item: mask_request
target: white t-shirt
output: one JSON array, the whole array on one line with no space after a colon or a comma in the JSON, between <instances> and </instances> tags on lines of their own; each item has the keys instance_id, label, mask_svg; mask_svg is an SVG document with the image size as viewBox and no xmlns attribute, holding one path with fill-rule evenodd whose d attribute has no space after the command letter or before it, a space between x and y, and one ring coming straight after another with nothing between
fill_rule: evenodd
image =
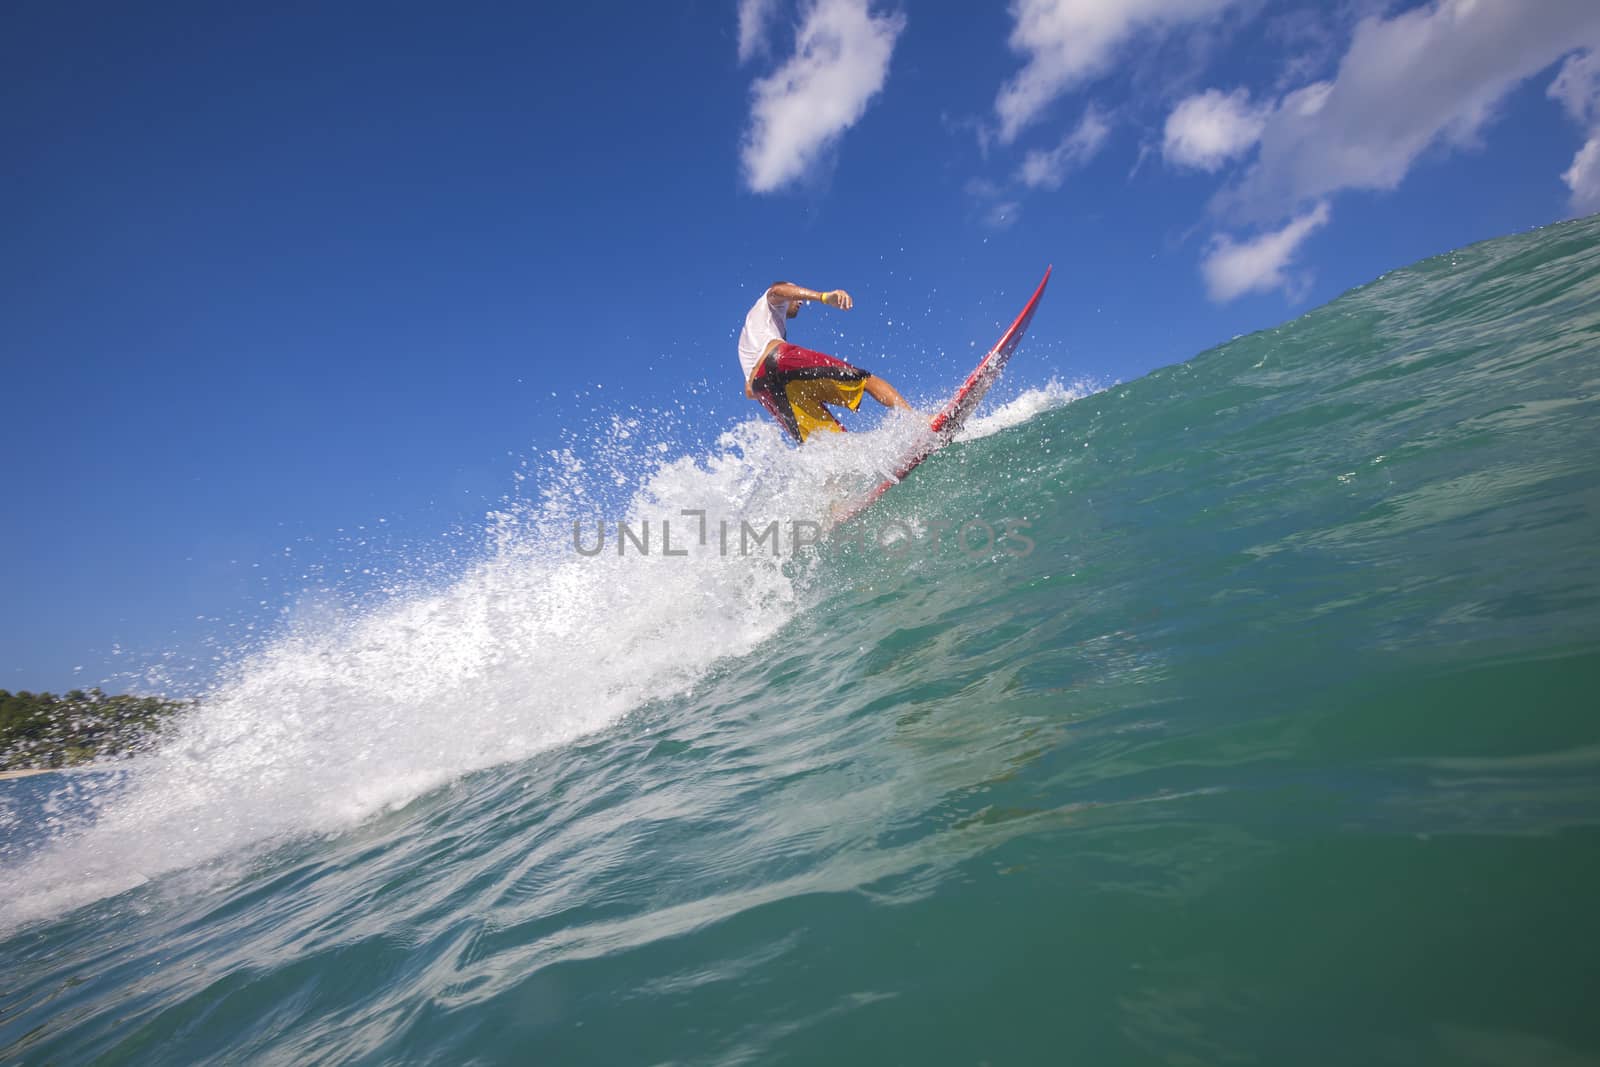
<instances>
[{"instance_id":1,"label":"white t-shirt","mask_svg":"<svg viewBox=\"0 0 1600 1067\"><path fill-rule=\"evenodd\" d=\"M767 346L775 339L786 339L786 316L788 301L781 302L774 308L768 301L769 290L763 292L760 298L747 314L738 342L738 356L748 382Z\"/></svg>"}]
</instances>

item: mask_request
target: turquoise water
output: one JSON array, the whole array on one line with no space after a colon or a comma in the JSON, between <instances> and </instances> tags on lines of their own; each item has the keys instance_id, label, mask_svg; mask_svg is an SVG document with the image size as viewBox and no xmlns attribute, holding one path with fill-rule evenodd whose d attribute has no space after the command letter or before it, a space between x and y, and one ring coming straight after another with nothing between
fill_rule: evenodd
<instances>
[{"instance_id":1,"label":"turquoise water","mask_svg":"<svg viewBox=\"0 0 1600 1067\"><path fill-rule=\"evenodd\" d=\"M486 559L455 581L354 612L309 603L286 634L244 658L176 741L119 773L0 782L0 1060L28 1062L1073 1063L1600 1063L1600 920L1600 217L1478 245L1392 273L1290 323L1073 402L1060 390L1026 393L886 495L867 539L799 557L577 555L569 527L587 487L627 484L637 522L695 508L734 518L825 519L830 501L904 441L897 426L795 453L754 422L701 456L658 456L646 427L620 425L603 462L556 464L538 476L549 496L499 518ZM1022 543L930 547L933 527L1025 521ZM1058 293L1039 315L1070 314Z\"/></svg>"}]
</instances>

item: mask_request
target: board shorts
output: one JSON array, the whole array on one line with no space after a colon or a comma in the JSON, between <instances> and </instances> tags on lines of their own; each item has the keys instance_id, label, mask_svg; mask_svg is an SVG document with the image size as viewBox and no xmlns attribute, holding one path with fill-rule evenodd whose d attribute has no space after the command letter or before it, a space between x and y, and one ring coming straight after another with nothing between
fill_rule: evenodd
<instances>
[{"instance_id":1,"label":"board shorts","mask_svg":"<svg viewBox=\"0 0 1600 1067\"><path fill-rule=\"evenodd\" d=\"M783 342L773 346L759 363L751 382L753 394L793 438L803 443L811 433L820 430L843 432L844 428L824 405L836 405L856 410L861 402L865 381L871 373L831 356Z\"/></svg>"}]
</instances>

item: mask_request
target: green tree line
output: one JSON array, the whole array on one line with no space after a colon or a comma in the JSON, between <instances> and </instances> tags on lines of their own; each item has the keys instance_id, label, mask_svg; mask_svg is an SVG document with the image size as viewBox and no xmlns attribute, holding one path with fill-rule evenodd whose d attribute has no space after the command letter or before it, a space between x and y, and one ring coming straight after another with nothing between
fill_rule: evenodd
<instances>
[{"instance_id":1,"label":"green tree line","mask_svg":"<svg viewBox=\"0 0 1600 1067\"><path fill-rule=\"evenodd\" d=\"M72 691L60 697L50 693L12 692L0 689L0 770L50 769L126 755L141 747L190 703L161 698L126 695L108 696L97 688Z\"/></svg>"}]
</instances>

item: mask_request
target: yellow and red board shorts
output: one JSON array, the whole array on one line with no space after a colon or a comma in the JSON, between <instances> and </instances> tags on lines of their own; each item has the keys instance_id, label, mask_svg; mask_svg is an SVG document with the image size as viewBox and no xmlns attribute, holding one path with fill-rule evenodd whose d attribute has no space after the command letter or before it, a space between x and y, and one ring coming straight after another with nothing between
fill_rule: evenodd
<instances>
[{"instance_id":1,"label":"yellow and red board shorts","mask_svg":"<svg viewBox=\"0 0 1600 1067\"><path fill-rule=\"evenodd\" d=\"M843 433L844 428L824 405L836 405L856 410L861 402L865 382L870 373L831 356L783 342L776 345L763 357L752 379L752 392L792 437L803 443L810 434L820 429Z\"/></svg>"}]
</instances>

